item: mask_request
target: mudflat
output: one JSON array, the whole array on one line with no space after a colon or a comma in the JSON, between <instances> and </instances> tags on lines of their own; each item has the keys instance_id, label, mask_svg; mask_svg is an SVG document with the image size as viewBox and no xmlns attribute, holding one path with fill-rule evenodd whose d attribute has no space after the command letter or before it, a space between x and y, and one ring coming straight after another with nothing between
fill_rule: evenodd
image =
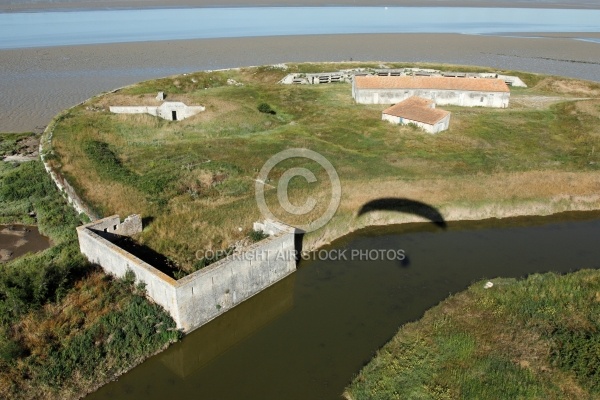
<instances>
[{"instance_id":1,"label":"mudflat","mask_svg":"<svg viewBox=\"0 0 600 400\"><path fill-rule=\"evenodd\" d=\"M4 95L0 106L0 131L41 131L57 113L98 93L147 79L201 70L290 62L315 61L392 61L446 63L468 65L484 65L499 69L521 70L600 81L600 60L597 43L582 41L573 38L600 38L598 33L567 34L551 33L507 36L488 36L449 34L372 34L285 36L188 40L14 49L0 51L0 63L2 70L0 77L0 92Z\"/></svg>"},{"instance_id":2,"label":"mudflat","mask_svg":"<svg viewBox=\"0 0 600 400\"><path fill-rule=\"evenodd\" d=\"M0 262L5 262L13 259L30 252L36 252L47 248L51 245L48 238L41 235L36 226L12 225L0 225Z\"/></svg>"}]
</instances>

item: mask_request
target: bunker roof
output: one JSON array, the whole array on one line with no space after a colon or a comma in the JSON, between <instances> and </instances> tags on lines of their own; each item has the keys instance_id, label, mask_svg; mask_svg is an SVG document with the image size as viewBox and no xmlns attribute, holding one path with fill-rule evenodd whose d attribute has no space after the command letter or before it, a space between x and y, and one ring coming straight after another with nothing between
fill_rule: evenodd
<instances>
[{"instance_id":1,"label":"bunker roof","mask_svg":"<svg viewBox=\"0 0 600 400\"><path fill-rule=\"evenodd\" d=\"M384 110L383 113L394 116L408 119L432 125L435 124L451 113L449 111L433 108L434 104L432 100L422 98L417 96L413 96Z\"/></svg>"},{"instance_id":2,"label":"bunker roof","mask_svg":"<svg viewBox=\"0 0 600 400\"><path fill-rule=\"evenodd\" d=\"M478 91L493 92L509 92L509 88L503 80L490 78L475 78L443 77L413 76L355 76L355 87L361 89L424 89Z\"/></svg>"}]
</instances>

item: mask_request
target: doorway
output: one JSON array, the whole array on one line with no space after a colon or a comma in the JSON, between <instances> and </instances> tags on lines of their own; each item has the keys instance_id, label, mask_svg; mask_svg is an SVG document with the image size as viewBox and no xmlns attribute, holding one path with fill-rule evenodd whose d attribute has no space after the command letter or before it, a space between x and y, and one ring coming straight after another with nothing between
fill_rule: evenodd
<instances>
[{"instance_id":1,"label":"doorway","mask_svg":"<svg viewBox=\"0 0 600 400\"><path fill-rule=\"evenodd\" d=\"M172 111L172 119L173 121L177 121L177 111Z\"/></svg>"}]
</instances>

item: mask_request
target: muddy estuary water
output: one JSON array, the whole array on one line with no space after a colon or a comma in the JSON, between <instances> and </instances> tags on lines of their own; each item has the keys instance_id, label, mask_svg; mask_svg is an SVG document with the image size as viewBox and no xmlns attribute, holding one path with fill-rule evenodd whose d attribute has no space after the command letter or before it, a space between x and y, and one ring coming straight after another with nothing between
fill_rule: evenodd
<instances>
[{"instance_id":1,"label":"muddy estuary water","mask_svg":"<svg viewBox=\"0 0 600 400\"><path fill-rule=\"evenodd\" d=\"M36 226L14 225L0 225L0 262L5 262L19 257L29 252L35 252L43 250L51 246L50 240L46 237L40 234Z\"/></svg>"},{"instance_id":2,"label":"muddy estuary water","mask_svg":"<svg viewBox=\"0 0 600 400\"><path fill-rule=\"evenodd\" d=\"M344 387L377 350L393 336L400 325L420 318L424 312L451 294L462 290L475 281L497 277L522 277L532 273L549 271L564 272L585 268L600 268L600 212L590 213L570 213L549 217L536 217L453 223L445 230L429 223L364 229L339 240L323 250L336 253L346 250L346 260L333 261L313 260L302 262L296 273L192 333L184 339L91 395L89 399L161 399L170 398L237 399L339 399ZM369 250L404 250L405 258L363 256Z\"/></svg>"}]
</instances>

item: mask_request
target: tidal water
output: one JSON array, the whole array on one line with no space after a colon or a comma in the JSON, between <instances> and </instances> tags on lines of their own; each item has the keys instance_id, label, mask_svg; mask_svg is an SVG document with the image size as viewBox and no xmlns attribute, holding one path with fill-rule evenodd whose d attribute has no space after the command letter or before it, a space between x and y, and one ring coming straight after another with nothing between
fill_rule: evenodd
<instances>
[{"instance_id":1,"label":"tidal water","mask_svg":"<svg viewBox=\"0 0 600 400\"><path fill-rule=\"evenodd\" d=\"M600 268L600 212L563 214L551 217L535 217L452 223L444 230L432 224L416 224L365 229L338 240L324 250L347 251L348 259L344 261L316 260L302 263L297 272L192 333L162 353L155 356L88 397L93 400L189 398L218 399L339 399L346 385L375 352L393 336L402 324L419 319L424 312L451 294L463 290L473 282L496 277L522 277L533 273L551 271L562 273L584 268ZM404 250L407 259L352 259L351 252L378 250Z\"/></svg>"},{"instance_id":2,"label":"tidal water","mask_svg":"<svg viewBox=\"0 0 600 400\"><path fill-rule=\"evenodd\" d=\"M500 34L510 32L597 32L600 19L600 10L578 10L495 8L415 7L251 7L245 8L216 8L65 11L26 13L0 13L0 49L130 42L241 37L334 34L412 33Z\"/></svg>"}]
</instances>

